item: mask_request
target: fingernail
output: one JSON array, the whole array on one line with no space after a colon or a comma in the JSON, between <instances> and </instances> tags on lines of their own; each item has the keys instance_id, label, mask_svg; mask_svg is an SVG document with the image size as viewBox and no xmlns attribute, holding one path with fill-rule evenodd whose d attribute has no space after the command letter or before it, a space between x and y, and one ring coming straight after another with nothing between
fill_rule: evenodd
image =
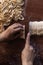
<instances>
[{"instance_id":1,"label":"fingernail","mask_svg":"<svg viewBox=\"0 0 43 65\"><path fill-rule=\"evenodd\" d=\"M30 36L30 33L28 33L27 36Z\"/></svg>"}]
</instances>

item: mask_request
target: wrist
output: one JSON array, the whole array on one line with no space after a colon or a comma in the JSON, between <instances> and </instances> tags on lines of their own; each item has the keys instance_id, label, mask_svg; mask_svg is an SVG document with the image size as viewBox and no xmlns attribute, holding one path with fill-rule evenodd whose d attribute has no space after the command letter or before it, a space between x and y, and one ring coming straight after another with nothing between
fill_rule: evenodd
<instances>
[{"instance_id":1,"label":"wrist","mask_svg":"<svg viewBox=\"0 0 43 65\"><path fill-rule=\"evenodd\" d=\"M7 41L6 31L5 31L1 33L0 34L0 42L3 42Z\"/></svg>"}]
</instances>

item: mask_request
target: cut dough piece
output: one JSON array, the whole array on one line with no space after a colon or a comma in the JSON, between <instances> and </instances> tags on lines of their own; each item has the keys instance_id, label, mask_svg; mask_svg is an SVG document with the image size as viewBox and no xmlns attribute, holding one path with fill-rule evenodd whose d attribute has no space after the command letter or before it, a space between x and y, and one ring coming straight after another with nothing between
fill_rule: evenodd
<instances>
[{"instance_id":1,"label":"cut dough piece","mask_svg":"<svg viewBox=\"0 0 43 65\"><path fill-rule=\"evenodd\" d=\"M29 22L29 30L32 36L33 35L35 34L36 35L42 35L43 33L43 21L38 21L40 22L37 21L33 21L35 22Z\"/></svg>"}]
</instances>

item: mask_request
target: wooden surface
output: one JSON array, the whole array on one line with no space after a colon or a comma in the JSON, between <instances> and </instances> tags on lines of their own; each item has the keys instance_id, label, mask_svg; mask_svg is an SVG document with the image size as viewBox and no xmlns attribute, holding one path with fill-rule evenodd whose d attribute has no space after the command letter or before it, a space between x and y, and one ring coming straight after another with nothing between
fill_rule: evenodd
<instances>
[{"instance_id":1,"label":"wooden surface","mask_svg":"<svg viewBox=\"0 0 43 65\"><path fill-rule=\"evenodd\" d=\"M26 35L28 33L29 29L29 24L28 26L29 21L33 21L36 20L34 21L39 20L37 21L43 20L43 0L25 0L25 4L24 11L25 20L20 22L22 24L26 25ZM9 53L7 53L8 54L5 58L8 58L5 60L8 60L9 59L9 54L11 58L10 59L14 57L11 56L15 56L18 52L19 57L21 53L21 52L24 47L24 43L25 45L24 41L20 40L19 41L18 40L16 44L18 45L15 45L15 42L11 43L13 42L10 43L9 41L9 44L3 44L5 45L1 44L0 43L0 47L1 45L4 49L5 50ZM38 37L40 36L34 36L36 37L32 37L32 43L33 45L33 41L37 46L39 48L40 48L39 54L40 52L40 56L43 60L43 36ZM5 54L6 56L6 53L4 50ZM0 50L1 52L3 49ZM16 52L14 52L15 49ZM1 63L3 61L2 59ZM21 65L20 63L19 65ZM14 47L15 47L15 48L14 49ZM18 50L18 51L17 52L17 50ZM19 52L20 52L20 53L19 54ZM0 60L1 60L1 59L0 58ZM20 59L19 58L19 60L20 60ZM8 57L7 57L7 56L8 56Z\"/></svg>"}]
</instances>

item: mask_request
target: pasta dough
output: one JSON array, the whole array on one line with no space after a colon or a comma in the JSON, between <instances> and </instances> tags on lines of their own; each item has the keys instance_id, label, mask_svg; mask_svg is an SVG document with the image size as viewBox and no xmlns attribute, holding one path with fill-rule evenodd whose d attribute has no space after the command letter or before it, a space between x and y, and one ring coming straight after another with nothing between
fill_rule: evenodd
<instances>
[{"instance_id":1,"label":"pasta dough","mask_svg":"<svg viewBox=\"0 0 43 65\"><path fill-rule=\"evenodd\" d=\"M32 35L36 34L37 35L42 35L43 33L43 21L38 22L36 21L32 22L30 22L29 25L29 30Z\"/></svg>"},{"instance_id":2,"label":"pasta dough","mask_svg":"<svg viewBox=\"0 0 43 65\"><path fill-rule=\"evenodd\" d=\"M22 14L23 13L23 9L24 1L22 0L0 0L0 28L1 26L0 32L2 32L4 23L10 22L12 19L16 21L19 20L24 20L24 18Z\"/></svg>"}]
</instances>

